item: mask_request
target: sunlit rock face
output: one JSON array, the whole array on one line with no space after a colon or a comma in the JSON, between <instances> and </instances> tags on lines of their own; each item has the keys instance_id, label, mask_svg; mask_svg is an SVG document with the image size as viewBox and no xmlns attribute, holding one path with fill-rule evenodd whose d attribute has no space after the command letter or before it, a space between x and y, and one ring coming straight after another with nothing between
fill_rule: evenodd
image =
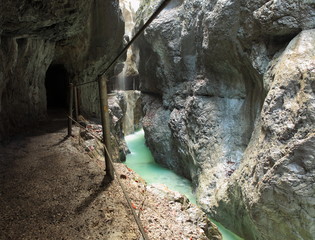
<instances>
[{"instance_id":1,"label":"sunlit rock face","mask_svg":"<svg viewBox=\"0 0 315 240\"><path fill-rule=\"evenodd\" d=\"M139 56L139 50L133 45L126 51L126 58L124 62L121 62L116 65L115 72L117 75L112 78L111 80L113 87L113 89L118 90L134 90L139 89L139 79L137 67ZM126 43L132 39L134 35L134 31L136 12L139 7L140 0L120 0L119 2L120 6L125 23L125 32L124 39Z\"/></svg>"},{"instance_id":2,"label":"sunlit rock face","mask_svg":"<svg viewBox=\"0 0 315 240\"><path fill-rule=\"evenodd\" d=\"M126 136L133 133L142 127L142 118L141 97L140 99L141 93L138 91L116 91L115 93L109 94L109 100L108 98L109 107L109 111L111 119L111 126L112 132L111 136L112 140L112 147L113 151L112 155L114 160L118 162L122 162L126 160L126 155L129 151L124 138Z\"/></svg>"},{"instance_id":3,"label":"sunlit rock face","mask_svg":"<svg viewBox=\"0 0 315 240\"><path fill-rule=\"evenodd\" d=\"M219 1L184 1L173 1L148 28L138 43L140 50L140 65L141 90L146 93L143 99L144 119L143 123L147 141L157 161L192 180L195 186L199 204L213 217L248 239L280 239L285 232L286 239L310 239L314 232L311 226L314 221L312 209L315 200L311 197L296 199L296 205L289 199L285 207L280 205L284 197L293 198L298 187L306 189L302 196L314 196L314 185L303 185L314 173L314 168L310 167L309 173L293 180L290 188L284 185L281 191L268 184L268 190L256 190L262 186L260 182L266 173L273 177L282 152L286 149L294 155L305 156L307 162L314 163L314 154L310 146L315 146L310 134L314 128L313 118L309 117L305 129L297 112L301 109L307 109L307 116L313 115L314 94L312 87L312 71L311 55L296 54L310 64L301 73L309 84L308 104L288 97L303 94L301 78L296 75L300 68L294 61L285 67L284 61L293 57L295 51L301 48L310 49L311 32L305 33L290 42L302 29L311 29L315 27L315 5L313 1L240 1L225 0ZM295 110L277 111L285 103L281 100L274 102L273 98L278 98L274 88L277 76L284 78L278 84L279 90ZM265 132L274 131L274 137L282 132L287 140L280 144L272 137L266 137L258 130L265 120ZM138 24L152 12L152 5L147 0L140 9ZM292 169L283 169L276 181L289 181ZM289 43L291 51L293 55L282 53ZM294 144L298 146L300 141L302 149L293 154ZM277 234L277 222L281 222L282 234ZM282 61L283 73L274 67ZM299 139L292 138L298 131L302 132ZM268 159L275 159L273 164L267 165ZM306 230L302 231L302 226L296 221L301 221ZM284 221L284 216L289 217L291 222ZM289 201L295 210L289 210ZM305 206L309 214L302 213ZM294 86L301 84L298 91Z\"/></svg>"},{"instance_id":4,"label":"sunlit rock face","mask_svg":"<svg viewBox=\"0 0 315 240\"><path fill-rule=\"evenodd\" d=\"M72 0L50 1L12 1L2 0L0 11L0 135L1 140L23 126L37 121L45 117L47 111L45 81L46 72L49 66L56 64L64 66L68 74L69 82L79 83L95 80L109 60L113 58L121 47L124 31L124 26L117 0L109 1L76 1ZM97 115L99 106L97 102L98 92L96 84L80 89L81 107L82 112L92 115Z\"/></svg>"},{"instance_id":5,"label":"sunlit rock face","mask_svg":"<svg viewBox=\"0 0 315 240\"><path fill-rule=\"evenodd\" d=\"M228 178L238 166L250 139L251 133L265 95L262 80L262 76L252 63L250 54L255 51L250 48L247 53L243 47L240 24L243 19L240 11L242 2L236 1L172 1L169 5L145 32L138 45L140 49L140 58L139 71L141 75L141 90L147 93L156 94L154 102L159 102L161 114L149 114L155 111L150 103L145 108L144 127L148 137L154 141L148 141L157 161L192 179L197 191L200 202L207 202L208 194L212 195L217 188L218 183ZM268 54L266 49L264 55L260 55L261 60L257 68L262 71L268 64ZM165 148L155 148L157 139L163 138L170 144ZM160 118L160 123L151 128L146 126L146 119L153 124ZM247 32L253 36L255 30L253 25ZM249 23L241 23L248 27ZM166 129L161 133L160 128ZM250 23L254 25L254 18ZM153 116L156 120L150 121Z\"/></svg>"},{"instance_id":6,"label":"sunlit rock face","mask_svg":"<svg viewBox=\"0 0 315 240\"><path fill-rule=\"evenodd\" d=\"M251 141L245 152L240 168L231 178L226 188L219 189L212 199L210 207L205 207L220 219L224 219L230 225L234 225L248 237L253 236L258 239L313 239L315 235L315 227L314 223L315 215L315 186L314 182L315 174L315 64L315 30L308 30L302 32L292 40L283 53L271 62L265 77L270 83L270 89L266 98ZM243 225L252 226L251 230L243 230ZM232 222L231 215L238 219L237 223Z\"/></svg>"},{"instance_id":7,"label":"sunlit rock face","mask_svg":"<svg viewBox=\"0 0 315 240\"><path fill-rule=\"evenodd\" d=\"M141 97L141 93L138 91L134 91L130 90L132 91L123 91L119 93L123 95L126 102L126 111L124 115L123 126L123 132L125 136L126 136L133 133L137 130L139 130L142 126L142 118Z\"/></svg>"}]
</instances>

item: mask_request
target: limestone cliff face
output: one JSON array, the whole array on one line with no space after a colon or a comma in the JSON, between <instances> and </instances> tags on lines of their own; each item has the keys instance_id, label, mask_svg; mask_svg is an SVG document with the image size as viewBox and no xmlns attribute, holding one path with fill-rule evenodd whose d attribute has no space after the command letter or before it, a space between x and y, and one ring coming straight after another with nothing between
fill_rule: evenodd
<instances>
[{"instance_id":1,"label":"limestone cliff face","mask_svg":"<svg viewBox=\"0 0 315 240\"><path fill-rule=\"evenodd\" d=\"M112 156L114 160L118 162L122 162L126 160L126 155L129 151L124 138L126 135L134 133L134 131L141 128L142 113L141 106L141 95L139 91L117 91L114 93L110 94L108 99L109 107L110 111L109 111L111 119L112 119L111 124L112 133L111 138L113 152Z\"/></svg>"},{"instance_id":2,"label":"limestone cliff face","mask_svg":"<svg viewBox=\"0 0 315 240\"><path fill-rule=\"evenodd\" d=\"M114 89L121 90L134 90L138 89L139 82L138 75L137 65L139 56L138 49L137 50L133 44L126 52L126 57L125 61L120 63L116 65L116 71L122 70L115 78L111 79L113 81ZM119 2L122 13L125 23L125 33L124 37L126 41L131 40L135 33L134 32L135 20L136 12L140 4L140 0L120 0Z\"/></svg>"},{"instance_id":3,"label":"limestone cliff face","mask_svg":"<svg viewBox=\"0 0 315 240\"><path fill-rule=\"evenodd\" d=\"M314 182L315 172L315 63L315 29L302 32L292 40L283 53L272 61L265 76L270 83L270 90L266 98L251 141L245 152L240 168L231 178L227 186L218 190L212 197L210 205L204 207L220 219L224 219L230 226L235 225L238 230L247 236L254 236L258 239L313 239L315 235L315 186ZM231 222L228 217L231 213L235 217L242 216L236 224ZM244 230L243 225L253 226L253 228Z\"/></svg>"},{"instance_id":4,"label":"limestone cliff face","mask_svg":"<svg viewBox=\"0 0 315 240\"><path fill-rule=\"evenodd\" d=\"M314 188L310 181L314 173L314 154L311 147L314 143L311 136L314 129L313 117L314 91L312 87L312 72L314 68L314 57L311 50L312 32L303 33L296 39L290 42L301 30L315 28L315 5L313 1L244 1L240 0L198 1L183 1L171 1L168 6L146 31L138 43L140 50L140 64L141 90L147 93L144 97L144 128L148 144L158 162L193 180L199 204L216 219L248 239L280 239L282 235L277 235L276 225L281 222L281 233L285 233L286 239L310 239L314 232L314 216L311 210L314 205ZM312 165L298 178L290 179L294 170L284 169L276 175L277 163L284 155L291 156L293 162L301 161L303 154L306 161ZM276 190L272 184L262 185L257 184L267 172L276 179L273 184L283 182L283 186ZM299 188L304 189L302 196L309 196L307 200L296 200L296 212L289 210L290 202ZM144 3L138 16L145 17L150 11L150 4ZM296 50L299 63L289 62ZM308 120L302 120L298 112L305 110ZM298 53L304 48L309 50L311 55ZM289 197L286 207L281 205L282 199ZM307 63L304 67L299 66L304 56ZM299 220L303 222L304 230L302 226L295 223ZM302 96L307 88L307 99ZM283 110L286 99L288 110ZM287 222L283 218L290 218L291 222ZM303 214L304 209L311 214ZM298 133L300 138L293 138ZM289 43L287 50L283 51Z\"/></svg>"},{"instance_id":5,"label":"limestone cliff face","mask_svg":"<svg viewBox=\"0 0 315 240\"><path fill-rule=\"evenodd\" d=\"M119 7L117 1L75 1L71 0L53 1L12 1L2 0L0 11L0 113L0 140L13 133L16 129L45 117L47 111L45 81L45 74L50 65L59 64L64 66L67 71L70 82L77 82L93 81L103 68L106 63L117 53L122 44L124 26ZM98 110L97 99L98 92L95 85L91 85L86 88L81 88L80 95L83 111L89 114L97 114Z\"/></svg>"}]
</instances>

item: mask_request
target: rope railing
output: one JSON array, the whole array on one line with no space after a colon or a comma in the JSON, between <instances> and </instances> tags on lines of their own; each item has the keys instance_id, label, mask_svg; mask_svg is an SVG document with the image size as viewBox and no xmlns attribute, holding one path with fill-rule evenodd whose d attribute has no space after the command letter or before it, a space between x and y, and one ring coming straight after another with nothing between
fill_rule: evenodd
<instances>
[{"instance_id":1,"label":"rope railing","mask_svg":"<svg viewBox=\"0 0 315 240\"><path fill-rule=\"evenodd\" d=\"M116 169L113 163L111 153L108 149L110 142L108 107L107 96L106 78L105 81L103 77L117 61L129 48L137 39L152 22L168 4L172 0L163 0L156 9L151 16L126 45L111 62L102 69L95 80L76 84L70 83L69 90L69 96L70 100L69 105L68 128L68 136L72 136L72 124L73 122L81 128L83 128L88 132L94 137L101 142L104 147L104 151L106 171L106 175L108 175L111 180L114 180L114 176L115 174L118 183L122 190L124 196L132 213L132 214L144 240L149 240L140 219L137 215L132 205L132 203L124 186L120 180ZM93 133L78 122L78 113L79 109L78 104L78 87L84 86L95 82L99 83L100 102L101 108L101 114L103 133L103 139ZM75 120L73 117L73 106L75 111ZM73 99L74 101L74 107L73 104Z\"/></svg>"},{"instance_id":2,"label":"rope railing","mask_svg":"<svg viewBox=\"0 0 315 240\"><path fill-rule=\"evenodd\" d=\"M97 82L98 77L99 78L108 72L110 69L116 62L129 48L135 41L144 31L152 22L167 5L171 0L166 0L162 1L154 12L151 16L147 21L139 30L128 43L114 59L106 66L104 70L101 71L96 80L91 81L82 83L75 85L78 87Z\"/></svg>"}]
</instances>

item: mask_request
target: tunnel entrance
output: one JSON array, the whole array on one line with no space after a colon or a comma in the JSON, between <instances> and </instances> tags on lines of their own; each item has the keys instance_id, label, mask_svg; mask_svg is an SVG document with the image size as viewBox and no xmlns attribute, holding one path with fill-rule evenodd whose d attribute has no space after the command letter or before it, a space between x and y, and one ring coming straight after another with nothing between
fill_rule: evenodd
<instances>
[{"instance_id":1,"label":"tunnel entrance","mask_svg":"<svg viewBox=\"0 0 315 240\"><path fill-rule=\"evenodd\" d=\"M45 83L47 99L47 109L58 109L67 108L68 103L67 98L67 91L69 83L69 78L68 73L63 64L54 64L54 65L50 65L46 73Z\"/></svg>"}]
</instances>

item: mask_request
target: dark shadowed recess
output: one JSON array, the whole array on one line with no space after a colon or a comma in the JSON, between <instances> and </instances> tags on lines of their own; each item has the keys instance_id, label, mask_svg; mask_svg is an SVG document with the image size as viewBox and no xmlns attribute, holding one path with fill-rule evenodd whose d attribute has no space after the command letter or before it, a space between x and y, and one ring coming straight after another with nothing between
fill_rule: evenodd
<instances>
[{"instance_id":1,"label":"dark shadowed recess","mask_svg":"<svg viewBox=\"0 0 315 240\"><path fill-rule=\"evenodd\" d=\"M67 108L68 103L67 102L67 91L69 83L69 76L67 71L64 66L65 65L59 64L53 64L55 65L50 65L46 73L45 83L47 98L47 109L60 109Z\"/></svg>"}]
</instances>

